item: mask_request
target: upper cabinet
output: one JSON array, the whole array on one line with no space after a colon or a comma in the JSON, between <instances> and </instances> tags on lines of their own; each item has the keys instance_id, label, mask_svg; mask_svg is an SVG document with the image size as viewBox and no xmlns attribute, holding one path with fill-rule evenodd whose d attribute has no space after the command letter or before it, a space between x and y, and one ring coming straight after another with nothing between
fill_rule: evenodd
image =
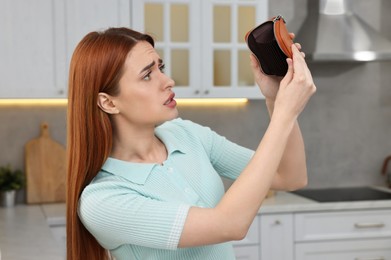
<instances>
[{"instance_id":1,"label":"upper cabinet","mask_svg":"<svg viewBox=\"0 0 391 260\"><path fill-rule=\"evenodd\" d=\"M39 0L35 1L27 0L1 0L0 5L0 35L0 98L67 98L67 87L69 64L74 49L83 36L91 31L104 29L111 26L130 26L130 0L115 0L111 1L101 0L85 0L81 1L73 0Z\"/></svg>"},{"instance_id":2,"label":"upper cabinet","mask_svg":"<svg viewBox=\"0 0 391 260\"><path fill-rule=\"evenodd\" d=\"M132 2L132 24L134 29L145 32L152 35L156 42L156 48L166 64L166 73L174 79L176 83L175 91L178 97L233 97L262 98L260 91L255 84L251 70L249 57L250 53L244 40L245 34L259 23L267 19L267 0L205 0L201 1L181 0L140 0Z\"/></svg>"},{"instance_id":3,"label":"upper cabinet","mask_svg":"<svg viewBox=\"0 0 391 260\"><path fill-rule=\"evenodd\" d=\"M263 98L254 82L249 61L249 52L244 39L246 32L258 24L267 19L267 0L204 0L200 1L182 0L55 0L1 0L0 5L0 98L67 98L67 87L69 63L74 49L79 41L90 31L101 30L111 27L123 26L151 34L156 42L156 48L166 64L166 73L175 80L177 97L234 97Z\"/></svg>"},{"instance_id":4,"label":"upper cabinet","mask_svg":"<svg viewBox=\"0 0 391 260\"><path fill-rule=\"evenodd\" d=\"M37 1L21 0L1 0L0 6L0 98L38 98L57 97L64 96L66 91L65 75L61 74L60 71L65 68L65 28L63 6L62 1L42 0Z\"/></svg>"},{"instance_id":5,"label":"upper cabinet","mask_svg":"<svg viewBox=\"0 0 391 260\"><path fill-rule=\"evenodd\" d=\"M67 58L66 63L69 64L73 52L76 46L86 34L92 31L99 31L104 30L110 27L130 27L130 4L129 0L109 0L111 1L103 0L62 0L64 3L64 7L66 15L66 34Z\"/></svg>"}]
</instances>

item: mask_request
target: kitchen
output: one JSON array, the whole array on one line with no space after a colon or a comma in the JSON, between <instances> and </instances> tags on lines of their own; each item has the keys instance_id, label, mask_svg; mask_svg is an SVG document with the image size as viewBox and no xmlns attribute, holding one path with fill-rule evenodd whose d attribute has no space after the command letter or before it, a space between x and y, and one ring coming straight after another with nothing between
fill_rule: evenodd
<instances>
[{"instance_id":1,"label":"kitchen","mask_svg":"<svg viewBox=\"0 0 391 260\"><path fill-rule=\"evenodd\" d=\"M321 188L355 186L385 186L385 177L381 175L382 162L391 152L391 141L388 135L391 124L391 91L390 87L391 77L390 73L391 61L373 61L369 62L314 62L310 64L317 87L317 93L311 100L300 119L301 126L306 145L309 179L309 188ZM24 145L31 139L39 136L39 127L42 121L49 122L52 138L66 145L66 106L6 106L0 107L0 117L4 123L0 125L0 141L4 150L0 159L1 164L9 164L19 168L24 168ZM262 100L251 100L243 106L183 106L179 107L181 117L209 126L217 132L242 145L253 149L261 137L268 123L267 111ZM391 2L384 0L360 1L356 0L353 6L356 13L385 37L391 40L391 33L388 29L391 19L388 14L391 9ZM287 20L287 27L296 32L300 26L295 23L297 20L302 21L306 14L306 1L302 0L291 1L287 0L269 1L269 14L282 13ZM22 191L18 195L18 201L22 202L25 195ZM269 201L285 196L278 194ZM381 207L386 207L385 203L381 201ZM5 254L0 242L0 250ZM387 208L391 208L391 202Z\"/></svg>"}]
</instances>

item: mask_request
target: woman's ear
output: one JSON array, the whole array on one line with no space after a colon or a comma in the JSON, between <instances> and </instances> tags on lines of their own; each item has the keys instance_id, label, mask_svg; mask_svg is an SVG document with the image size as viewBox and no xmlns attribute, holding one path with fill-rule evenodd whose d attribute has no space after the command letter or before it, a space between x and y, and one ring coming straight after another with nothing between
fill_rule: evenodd
<instances>
[{"instance_id":1,"label":"woman's ear","mask_svg":"<svg viewBox=\"0 0 391 260\"><path fill-rule=\"evenodd\" d=\"M118 114L119 112L118 108L115 105L113 101L111 96L106 93L102 92L100 92L98 93L97 104L101 110L109 114Z\"/></svg>"}]
</instances>

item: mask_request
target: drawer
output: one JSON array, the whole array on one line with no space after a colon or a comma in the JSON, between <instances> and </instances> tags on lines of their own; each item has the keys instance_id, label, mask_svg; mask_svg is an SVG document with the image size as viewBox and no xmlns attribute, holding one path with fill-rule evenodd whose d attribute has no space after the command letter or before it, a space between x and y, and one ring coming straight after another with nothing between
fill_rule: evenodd
<instances>
[{"instance_id":1,"label":"drawer","mask_svg":"<svg viewBox=\"0 0 391 260\"><path fill-rule=\"evenodd\" d=\"M295 224L296 228L295 233L295 241L314 241L336 239L365 238L372 238L391 237L391 210L373 210L369 211L350 211L346 212L342 211L337 212L315 213L305 213L295 214Z\"/></svg>"},{"instance_id":2,"label":"drawer","mask_svg":"<svg viewBox=\"0 0 391 260\"><path fill-rule=\"evenodd\" d=\"M391 260L391 239L370 239L366 240L356 240L338 241L334 242L330 241L326 242L314 242L298 243L296 246L295 255L295 259L304 260Z\"/></svg>"}]
</instances>

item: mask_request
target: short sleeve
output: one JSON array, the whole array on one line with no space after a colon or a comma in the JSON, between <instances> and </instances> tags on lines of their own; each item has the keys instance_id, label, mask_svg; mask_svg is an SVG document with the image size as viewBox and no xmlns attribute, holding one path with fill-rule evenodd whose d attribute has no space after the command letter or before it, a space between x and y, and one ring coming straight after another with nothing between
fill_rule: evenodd
<instances>
[{"instance_id":1,"label":"short sleeve","mask_svg":"<svg viewBox=\"0 0 391 260\"><path fill-rule=\"evenodd\" d=\"M219 175L231 179L236 179L248 164L254 153L254 151L245 147L239 145L229 140L223 136L210 129L209 127L203 126L188 120L182 120L178 122L188 130L192 136L196 136L201 142L213 166Z\"/></svg>"},{"instance_id":2,"label":"short sleeve","mask_svg":"<svg viewBox=\"0 0 391 260\"><path fill-rule=\"evenodd\" d=\"M88 185L84 190L79 201L79 207L78 212L80 219L89 232L95 237L102 246L108 249L113 249L124 244L130 244L160 249L176 249L178 245L180 237L190 206L179 202L166 202L146 197L131 189L121 186L110 181L102 181L104 182L95 183Z\"/></svg>"}]
</instances>

